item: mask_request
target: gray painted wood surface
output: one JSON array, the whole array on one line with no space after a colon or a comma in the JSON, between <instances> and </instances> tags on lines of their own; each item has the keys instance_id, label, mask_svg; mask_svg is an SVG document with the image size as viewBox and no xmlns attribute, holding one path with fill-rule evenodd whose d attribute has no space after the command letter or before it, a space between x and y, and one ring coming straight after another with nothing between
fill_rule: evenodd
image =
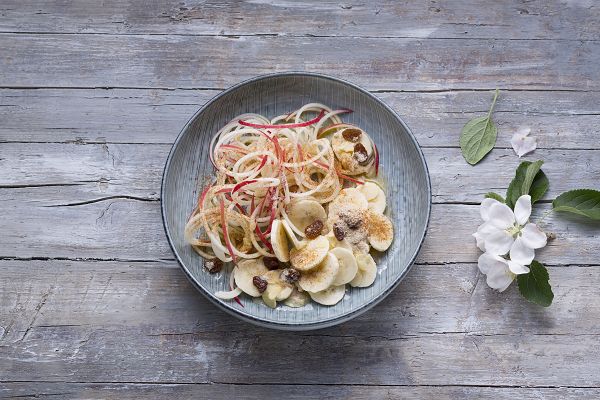
<instances>
[{"instance_id":1,"label":"gray painted wood surface","mask_svg":"<svg viewBox=\"0 0 600 400\"><path fill-rule=\"evenodd\" d=\"M540 148L525 160L543 159L552 185L536 215L542 215L556 195L572 187L600 187L600 7L591 0L476 2L299 2L291 1L199 2L86 1L70 2L4 1L0 6L0 335L0 397L85 398L357 398L597 398L600 394L600 297L600 227L578 219L550 214L543 224L558 236L538 256L548 266L556 299L547 310L522 301L515 286L500 295L490 290L476 268L477 250L469 236L479 223L477 204L489 189L503 193L519 161L508 144L512 132L521 125L531 126ZM170 143L193 112L224 88L253 75L293 69L328 73L352 80L373 91L403 116L423 147L430 168L434 203L429 233L414 270L390 297L366 314L342 326L306 333L281 333L250 326L220 312L191 287L173 259L160 224L159 185ZM502 88L494 117L500 129L496 149L475 168L464 163L457 145L460 128L471 118L487 111L494 87Z\"/></svg>"}]
</instances>

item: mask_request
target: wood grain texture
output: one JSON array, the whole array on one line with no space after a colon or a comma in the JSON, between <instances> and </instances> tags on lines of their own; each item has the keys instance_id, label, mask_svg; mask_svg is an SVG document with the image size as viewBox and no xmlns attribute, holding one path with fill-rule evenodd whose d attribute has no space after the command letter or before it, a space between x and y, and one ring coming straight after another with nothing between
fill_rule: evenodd
<instances>
[{"instance_id":1,"label":"wood grain texture","mask_svg":"<svg viewBox=\"0 0 600 400\"><path fill-rule=\"evenodd\" d=\"M527 125L538 139L538 149L526 160L542 159L551 184L547 200L568 189L585 186L598 188L600 100L600 9L594 1L450 1L300 2L284 0L144 2L140 0L55 2L5 0L0 5L0 330L0 397L37 398L320 398L327 399L430 398L567 399L600 397L599 300L598 226L573 217L548 215L543 224L558 236L537 257L547 264L556 298L547 310L523 301L514 285L501 295L488 288L475 263L479 253L469 236L480 222L476 204L489 189L503 193L519 161L510 150L509 137L518 126ZM403 116L424 149L432 176L434 204L429 234L416 266L391 295L371 311L341 326L302 334L272 332L245 324L217 310L186 281L166 243L160 220L159 181L169 146L190 116L220 90L254 75L285 70L303 70L328 73L356 82L373 91ZM503 88L493 116L500 130L496 148L478 167L467 166L456 146L464 122L487 111L494 87ZM544 203L536 212L537 217L550 207Z\"/></svg>"},{"instance_id":2,"label":"wood grain texture","mask_svg":"<svg viewBox=\"0 0 600 400\"><path fill-rule=\"evenodd\" d=\"M558 39L565 40L599 39L600 31L597 22L600 12L594 1L544 1L524 2L512 0L499 3L480 0L474 1L421 2L401 1L372 1L361 3L330 1L235 1L226 6L221 2L196 0L153 2L138 0L97 2L89 0L66 4L10 0L4 1L0 10L3 15L0 25L0 30L7 32L106 33L115 34L247 35L289 35L375 37L456 38Z\"/></svg>"},{"instance_id":3,"label":"wood grain texture","mask_svg":"<svg viewBox=\"0 0 600 400\"><path fill-rule=\"evenodd\" d=\"M284 397L291 400L304 399L345 400L396 399L412 398L416 399L431 398L442 400L450 400L466 398L492 398L502 400L511 400L517 397L524 400L554 399L561 400L588 398L594 398L600 395L600 390L591 388L549 388L448 386L396 386L324 385L280 385L258 384L248 385L216 383L202 384L171 384L161 383L157 384L139 383L94 383L24 382L12 383L0 384L0 394L9 398L25 398L56 399L66 398L105 399L108 395L124 400L131 399L164 397L177 398L204 398L218 400L222 399L241 398L251 400L258 400Z\"/></svg>"},{"instance_id":4,"label":"wood grain texture","mask_svg":"<svg viewBox=\"0 0 600 400\"><path fill-rule=\"evenodd\" d=\"M60 186L22 187L15 189L0 189L0 201L3 205L3 211L0 215L0 228L3 232L3 239L0 243L0 255L7 257L52 257L148 260L169 259L173 257L164 235L161 219L159 202L151 199L137 199L124 196L99 196L96 201L64 203L64 197L56 198L57 194L73 199L80 186ZM474 262L480 254L471 235L481 223L478 206L461 204L435 204L432 209L432 216L426 240L417 260L421 262L443 263L448 262ZM557 238L539 253L541 261L556 264L595 264L600 247L597 237L599 229L597 224L566 215L551 214L544 219L544 230L555 233ZM542 204L533 212L533 218L538 218L549 208L549 204Z\"/></svg>"},{"instance_id":5,"label":"wood grain texture","mask_svg":"<svg viewBox=\"0 0 600 400\"><path fill-rule=\"evenodd\" d=\"M600 42L588 41L567 42L559 41L534 41L441 39L437 40L384 38L247 37L205 37L145 35L135 36L101 35L59 35L11 34L0 34L0 46L9 56L0 60L0 68L4 72L0 77L0 87L109 87L224 88L245 79L270 72L297 70L320 72L351 80L371 90L420 90L501 88L539 90L551 89L593 91L600 91L600 72L596 66L599 60ZM358 47L362 51L350 51Z\"/></svg>"},{"instance_id":6,"label":"wood grain texture","mask_svg":"<svg viewBox=\"0 0 600 400\"><path fill-rule=\"evenodd\" d=\"M158 200L161 179L165 161L171 145L108 144L102 143L85 145L48 143L0 143L1 154L0 167L7 173L0 176L0 187L4 189L8 197L10 189L32 187L44 185L70 186L68 196L66 192L50 191L46 197L39 199L35 196L30 199L39 206L59 206L92 201L111 196L128 196L146 200ZM563 192L575 187L597 187L600 173L600 149L584 150L539 149L534 153L521 159L517 158L512 149L495 149L475 168L467 164L458 148L425 148L424 152L431 176L433 203L480 203L487 191L495 191L504 195L517 167L522 160L546 160L543 169L552 183L544 199L553 199ZM382 175L395 167L391 160L381 160ZM505 166L502 170L498 170L499 163Z\"/></svg>"},{"instance_id":7,"label":"wood grain texture","mask_svg":"<svg viewBox=\"0 0 600 400\"><path fill-rule=\"evenodd\" d=\"M194 384L102 383L84 383L29 382L0 384L0 394L9 398L33 398L48 399L67 398L104 399L108 396L113 396L123 400L145 398L169 397L174 398L204 398L217 400L236 398L243 398L249 400L261 400L267 398L284 398L292 400L314 398L326 400L354 400L387 399L414 399L433 398L441 400L453 400L459 398L492 398L502 400L511 400L517 397L524 400L552 399L563 400L586 398L594 398L600 395L600 390L591 388L565 388L481 387L457 386L400 386L320 385L224 384L220 383Z\"/></svg>"},{"instance_id":8,"label":"wood grain texture","mask_svg":"<svg viewBox=\"0 0 600 400\"><path fill-rule=\"evenodd\" d=\"M3 328L0 345L6 345L27 340L36 328L63 326L80 326L95 330L140 329L149 334L180 335L196 333L223 335L228 333L263 332L268 330L248 325L222 312L197 293L173 260L139 262L109 261L33 260L0 260L0 265L6 273L0 280L3 296L0 303L3 308L0 324ZM552 309L544 309L521 300L515 285L502 294L490 291L474 263L440 265L419 264L390 296L374 310L340 326L313 332L320 335L371 336L390 338L451 333L477 335L507 335L518 333L545 335L598 335L600 330L593 322L600 315L600 305L586 300L593 296L600 281L600 272L597 266L550 267L551 280L557 300ZM497 317L498 313L504 316L500 321Z\"/></svg>"},{"instance_id":9,"label":"wood grain texture","mask_svg":"<svg viewBox=\"0 0 600 400\"><path fill-rule=\"evenodd\" d=\"M267 383L283 381L296 384L420 385L553 386L558 378L563 386L598 387L598 373L590 366L598 356L598 330L592 323L600 312L600 308L586 301L600 282L599 268L550 268L557 296L570 299L551 312L523 302L514 288L500 295L492 293L477 277L475 265L420 265L388 300L369 313L343 325L313 332L278 332L248 325L222 313L197 294L174 263L79 262L73 261L36 261L29 264L29 271L23 269L23 262L4 260L0 265L8 274L1 278L2 308L11 312L2 315L2 325L6 327L0 343L0 360L5 367L0 373L1 381L35 380L65 382L242 383ZM267 354L293 354L294 362ZM323 348L329 348L327 358L341 362L323 363ZM304 365L303 374L293 374L298 365ZM385 326L377 325L383 322L378 316L385 315Z\"/></svg>"},{"instance_id":10,"label":"wood grain texture","mask_svg":"<svg viewBox=\"0 0 600 400\"><path fill-rule=\"evenodd\" d=\"M61 142L154 143L171 144L186 122L204 103L220 92L215 90L103 89L0 89L0 118L4 123L0 125L0 142ZM493 117L499 129L497 148L510 148L510 136L521 126L529 126L538 140L538 148L570 149L599 149L600 144L596 137L596 128L600 123L600 105L597 92L552 92L510 91L501 93ZM492 91L447 91L438 93L406 92L381 92L376 95L397 111L414 133L421 147L458 147L458 139L461 129L470 118L487 113L493 95Z\"/></svg>"}]
</instances>

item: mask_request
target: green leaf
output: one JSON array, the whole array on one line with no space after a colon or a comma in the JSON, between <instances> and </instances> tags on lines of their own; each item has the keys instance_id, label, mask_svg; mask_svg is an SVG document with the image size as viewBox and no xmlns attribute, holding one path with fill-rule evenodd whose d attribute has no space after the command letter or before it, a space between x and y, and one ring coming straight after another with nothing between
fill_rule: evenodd
<instances>
[{"instance_id":1,"label":"green leaf","mask_svg":"<svg viewBox=\"0 0 600 400\"><path fill-rule=\"evenodd\" d=\"M600 220L600 191L589 189L579 189L575 190L564 192L553 201L553 211L563 211L581 215L594 220Z\"/></svg>"},{"instance_id":2,"label":"green leaf","mask_svg":"<svg viewBox=\"0 0 600 400\"><path fill-rule=\"evenodd\" d=\"M470 120L463 128L460 139L460 145L463 156L468 163L473 165L479 162L485 155L491 151L495 144L497 135L497 128L491 119L491 115L499 92L497 88L488 114L484 117L478 117Z\"/></svg>"},{"instance_id":3,"label":"green leaf","mask_svg":"<svg viewBox=\"0 0 600 400\"><path fill-rule=\"evenodd\" d=\"M491 198L496 200L502 203L505 203L505 199L500 195L496 193L492 192L488 192L485 196L485 198Z\"/></svg>"},{"instance_id":4,"label":"green leaf","mask_svg":"<svg viewBox=\"0 0 600 400\"><path fill-rule=\"evenodd\" d=\"M532 204L539 200L544 195L548 188L549 184L547 177L540 169L544 161L538 160L540 161L533 162L525 161L520 164L516 171L515 176L509 185L506 195L506 204L512 209L520 196L528 194L531 195Z\"/></svg>"},{"instance_id":5,"label":"green leaf","mask_svg":"<svg viewBox=\"0 0 600 400\"><path fill-rule=\"evenodd\" d=\"M549 185L548 179L544 172L541 169L536 175L533 181L529 190L530 197L531 195L532 204L536 202L541 199L548 189Z\"/></svg>"},{"instance_id":6,"label":"green leaf","mask_svg":"<svg viewBox=\"0 0 600 400\"><path fill-rule=\"evenodd\" d=\"M549 275L546 268L542 264L535 260L533 260L530 266L530 272L527 274L522 274L517 276L518 285L521 295L531 302L546 307L550 306L553 300L554 296L552 289L549 283Z\"/></svg>"}]
</instances>

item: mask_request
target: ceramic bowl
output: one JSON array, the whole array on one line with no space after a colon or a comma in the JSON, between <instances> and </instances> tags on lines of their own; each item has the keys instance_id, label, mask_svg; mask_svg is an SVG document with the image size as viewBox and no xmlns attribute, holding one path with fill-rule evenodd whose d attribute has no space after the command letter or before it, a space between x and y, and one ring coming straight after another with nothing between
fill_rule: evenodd
<instances>
[{"instance_id":1,"label":"ceramic bowl","mask_svg":"<svg viewBox=\"0 0 600 400\"><path fill-rule=\"evenodd\" d=\"M197 289L219 308L246 321L271 328L293 330L306 330L331 326L349 320L366 311L385 298L405 277L414 261L426 234L431 208L431 187L426 162L417 142L408 127L396 113L373 94L347 81L319 74L290 72L260 76L238 84L219 94L200 109L183 128L172 148L164 170L161 196L163 221L167 237L175 255L184 272ZM256 113L271 117L286 113L310 102L324 103L334 109L349 108L355 112L343 116L343 120L360 126L372 137L380 152L380 171L387 185L387 215L392 219L396 236L388 251L377 256L378 274L373 285L366 288L349 288L343 300L334 306L323 306L313 302L301 308L291 308L280 303L276 309L269 308L260 301L241 294L242 306L233 301L223 301L214 296L215 291L226 290L230 268L226 268L220 273L213 275L204 270L203 261L184 240L184 226L197 200L199 185L203 178L212 174L212 168L208 154L210 138L225 124L237 115L244 113Z\"/></svg>"}]
</instances>

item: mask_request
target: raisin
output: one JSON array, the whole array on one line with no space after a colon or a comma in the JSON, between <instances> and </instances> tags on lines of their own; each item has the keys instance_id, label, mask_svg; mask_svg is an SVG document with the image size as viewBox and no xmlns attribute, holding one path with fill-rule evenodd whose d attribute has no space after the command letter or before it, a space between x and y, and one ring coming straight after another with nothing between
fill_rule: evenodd
<instances>
[{"instance_id":1,"label":"raisin","mask_svg":"<svg viewBox=\"0 0 600 400\"><path fill-rule=\"evenodd\" d=\"M322 221L320 220L316 220L310 224L306 227L304 231L307 238L310 239L314 239L318 237L321 233L323 229L324 225Z\"/></svg>"},{"instance_id":2,"label":"raisin","mask_svg":"<svg viewBox=\"0 0 600 400\"><path fill-rule=\"evenodd\" d=\"M280 264L278 259L274 257L264 257L263 259L263 263L268 270L274 270L279 268Z\"/></svg>"},{"instance_id":3,"label":"raisin","mask_svg":"<svg viewBox=\"0 0 600 400\"><path fill-rule=\"evenodd\" d=\"M216 259L206 260L204 264L205 269L207 269L209 273L213 274L217 273L221 271L223 267L223 263L220 259L214 258Z\"/></svg>"},{"instance_id":4,"label":"raisin","mask_svg":"<svg viewBox=\"0 0 600 400\"><path fill-rule=\"evenodd\" d=\"M369 158L368 153L366 149L362 143L356 143L354 147L354 153L353 155L356 160L359 164L360 165L367 165L369 161Z\"/></svg>"},{"instance_id":5,"label":"raisin","mask_svg":"<svg viewBox=\"0 0 600 400\"><path fill-rule=\"evenodd\" d=\"M253 279L253 285L258 289L259 293L263 293L266 290L268 283L267 281L259 276L254 276Z\"/></svg>"},{"instance_id":6,"label":"raisin","mask_svg":"<svg viewBox=\"0 0 600 400\"><path fill-rule=\"evenodd\" d=\"M290 283L294 283L298 281L300 277L300 272L297 270L293 268L287 268L282 271L282 272L280 276L281 279L286 282Z\"/></svg>"},{"instance_id":7,"label":"raisin","mask_svg":"<svg viewBox=\"0 0 600 400\"><path fill-rule=\"evenodd\" d=\"M341 224L336 223L333 227L333 231L334 235L338 241L342 241L345 237L345 233L343 228L339 225Z\"/></svg>"},{"instance_id":8,"label":"raisin","mask_svg":"<svg viewBox=\"0 0 600 400\"><path fill-rule=\"evenodd\" d=\"M347 129L342 132L342 135L344 139L350 142L357 143L359 140L362 134L361 129L351 128Z\"/></svg>"}]
</instances>

